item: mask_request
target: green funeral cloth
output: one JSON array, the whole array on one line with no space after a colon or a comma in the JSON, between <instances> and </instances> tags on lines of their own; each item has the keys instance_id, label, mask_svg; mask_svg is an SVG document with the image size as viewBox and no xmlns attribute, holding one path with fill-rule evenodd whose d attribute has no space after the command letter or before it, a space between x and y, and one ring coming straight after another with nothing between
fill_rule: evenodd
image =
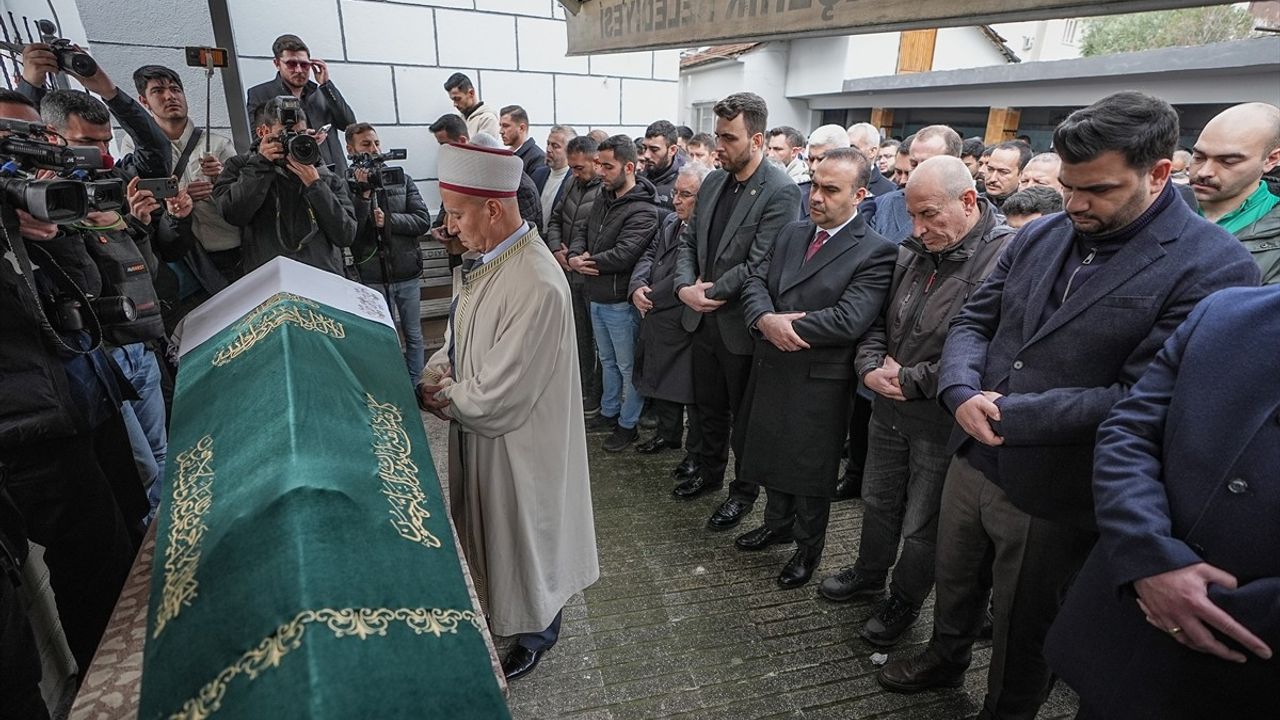
<instances>
[{"instance_id":1,"label":"green funeral cloth","mask_svg":"<svg viewBox=\"0 0 1280 720\"><path fill-rule=\"evenodd\" d=\"M1237 208L1218 219L1217 224L1229 232L1235 234L1251 225L1269 213L1280 202L1280 198L1270 192L1266 182L1259 182L1258 188ZM1204 211L1199 211L1202 216Z\"/></svg>"},{"instance_id":2,"label":"green funeral cloth","mask_svg":"<svg viewBox=\"0 0 1280 720\"><path fill-rule=\"evenodd\" d=\"M509 718L463 575L425 434L394 331L384 325L282 292L181 358L172 416L165 496L160 506L142 685L140 718Z\"/></svg>"}]
</instances>

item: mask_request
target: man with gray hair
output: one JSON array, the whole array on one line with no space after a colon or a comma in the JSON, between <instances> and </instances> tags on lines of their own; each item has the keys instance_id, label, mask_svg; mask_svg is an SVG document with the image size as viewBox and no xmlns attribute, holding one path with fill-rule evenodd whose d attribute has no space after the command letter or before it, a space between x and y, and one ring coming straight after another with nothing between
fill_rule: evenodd
<instances>
[{"instance_id":1,"label":"man with gray hair","mask_svg":"<svg viewBox=\"0 0 1280 720\"><path fill-rule=\"evenodd\" d=\"M837 602L883 595L888 569L893 568L889 595L881 600L860 632L872 645L891 646L916 622L921 605L932 589L937 525L943 482L950 459L946 446L955 422L937 400L937 370L949 323L971 291L989 274L1014 229L1007 227L991 204L977 193L971 173L960 159L940 155L920 163L906 189L907 210L913 224L912 234L899 247L897 269L885 308L859 343L854 365L856 373L875 395L869 427L862 493L865 509L856 564L823 581L818 593Z\"/></svg>"},{"instance_id":2,"label":"man with gray hair","mask_svg":"<svg viewBox=\"0 0 1280 720\"><path fill-rule=\"evenodd\" d=\"M847 129L847 134L851 147L855 148L868 158L871 163L871 174L866 186L868 191L868 197L876 197L894 192L898 188L889 179L885 178L878 168L877 161L881 139L881 133L873 124L863 122L852 125Z\"/></svg>"},{"instance_id":3,"label":"man with gray hair","mask_svg":"<svg viewBox=\"0 0 1280 720\"><path fill-rule=\"evenodd\" d=\"M828 124L815 129L809 136L806 158L811 175L817 163L824 157L826 152L832 149L850 147L847 132L840 125ZM809 198L812 185L810 181L798 183L801 195L799 219L808 219L809 207Z\"/></svg>"},{"instance_id":4,"label":"man with gray hair","mask_svg":"<svg viewBox=\"0 0 1280 720\"><path fill-rule=\"evenodd\" d=\"M956 131L946 125L932 125L921 129L912 136L909 146L909 161L912 170L927 159L945 154L960 159L964 142ZM904 190L899 190L876 198L874 216L870 221L871 227L890 240L900 242L912 234L912 222L907 210Z\"/></svg>"},{"instance_id":5,"label":"man with gray hair","mask_svg":"<svg viewBox=\"0 0 1280 720\"><path fill-rule=\"evenodd\" d=\"M542 213L544 220L544 225L549 227L553 209L556 202L567 188L570 176L567 149L568 143L578 135L572 126L562 125L555 125L548 132L545 151L546 155L546 162L534 170L530 175L540 195Z\"/></svg>"},{"instance_id":6,"label":"man with gray hair","mask_svg":"<svg viewBox=\"0 0 1280 720\"><path fill-rule=\"evenodd\" d=\"M1023 169L1017 190L1021 191L1033 186L1041 186L1049 188L1056 192L1061 196L1063 192L1063 188L1059 179L1059 174L1061 170L1061 159L1056 153L1048 152L1033 156Z\"/></svg>"},{"instance_id":7,"label":"man with gray hair","mask_svg":"<svg viewBox=\"0 0 1280 720\"><path fill-rule=\"evenodd\" d=\"M687 163L679 169L672 193L675 210L663 219L657 236L633 268L629 285L631 301L642 317L633 373L636 390L649 401L658 422L655 436L637 446L637 452L648 454L685 447L685 460L673 470L673 475L682 481L697 471L695 466L690 473L688 464L695 464L702 452L700 420L694 403L693 386L692 336L682 325L683 305L674 292L675 269L680 233L693 214L699 189L711 169L700 163ZM689 415L688 442L683 443L685 407Z\"/></svg>"}]
</instances>

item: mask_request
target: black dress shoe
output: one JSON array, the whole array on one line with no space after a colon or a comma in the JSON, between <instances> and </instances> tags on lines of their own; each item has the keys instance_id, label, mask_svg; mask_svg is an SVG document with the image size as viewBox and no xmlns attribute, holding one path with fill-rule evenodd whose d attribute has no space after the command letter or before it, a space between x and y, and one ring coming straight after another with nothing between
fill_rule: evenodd
<instances>
[{"instance_id":1,"label":"black dress shoe","mask_svg":"<svg viewBox=\"0 0 1280 720\"><path fill-rule=\"evenodd\" d=\"M724 481L716 482L709 482L699 474L685 479L671 491L672 495L682 500L691 500L701 495L717 491L724 486Z\"/></svg>"},{"instance_id":2,"label":"black dress shoe","mask_svg":"<svg viewBox=\"0 0 1280 720\"><path fill-rule=\"evenodd\" d=\"M862 471L855 469L845 471L837 484L834 494L834 500L844 500L858 498L860 497L862 486Z\"/></svg>"},{"instance_id":3,"label":"black dress shoe","mask_svg":"<svg viewBox=\"0 0 1280 720\"><path fill-rule=\"evenodd\" d=\"M517 644L511 650L502 662L502 669L507 680L513 680L526 675L536 668L546 650L531 650Z\"/></svg>"},{"instance_id":4,"label":"black dress shoe","mask_svg":"<svg viewBox=\"0 0 1280 720\"><path fill-rule=\"evenodd\" d=\"M681 443L672 443L658 435L655 436L637 446L636 451L642 454L652 454L667 450L677 450L681 448Z\"/></svg>"},{"instance_id":5,"label":"black dress shoe","mask_svg":"<svg viewBox=\"0 0 1280 720\"><path fill-rule=\"evenodd\" d=\"M932 649L926 648L923 652L911 657L896 660L889 663L882 668L876 677L879 684L890 691L909 694L936 688L957 688L963 684L966 666L949 663L940 658Z\"/></svg>"},{"instance_id":6,"label":"black dress shoe","mask_svg":"<svg viewBox=\"0 0 1280 720\"><path fill-rule=\"evenodd\" d=\"M772 530L765 525L737 537L734 544L739 550L752 551L762 550L772 545L789 543L793 541L792 533L788 532L780 532Z\"/></svg>"},{"instance_id":7,"label":"black dress shoe","mask_svg":"<svg viewBox=\"0 0 1280 720\"><path fill-rule=\"evenodd\" d=\"M846 602L859 597L872 597L882 595L885 589L885 578L874 579L859 573L852 566L843 569L835 575L825 579L819 584L818 593L825 598L837 602Z\"/></svg>"},{"instance_id":8,"label":"black dress shoe","mask_svg":"<svg viewBox=\"0 0 1280 720\"><path fill-rule=\"evenodd\" d=\"M708 520L707 525L708 529L719 531L726 530L737 526L743 517L751 511L753 505L732 498L722 503Z\"/></svg>"},{"instance_id":9,"label":"black dress shoe","mask_svg":"<svg viewBox=\"0 0 1280 720\"><path fill-rule=\"evenodd\" d=\"M639 434L638 429L634 427L630 428L624 428L620 425L615 428L611 434L602 444L602 448L608 452L619 452L623 450L636 440Z\"/></svg>"},{"instance_id":10,"label":"black dress shoe","mask_svg":"<svg viewBox=\"0 0 1280 720\"><path fill-rule=\"evenodd\" d=\"M801 547L796 551L778 576L777 581L780 586L786 589L798 588L806 584L811 578L821 559L821 552L812 550L811 548Z\"/></svg>"},{"instance_id":11,"label":"black dress shoe","mask_svg":"<svg viewBox=\"0 0 1280 720\"><path fill-rule=\"evenodd\" d=\"M700 468L700 465L695 458L691 455L686 454L682 462L673 469L673 476L679 478L689 478L697 475Z\"/></svg>"},{"instance_id":12,"label":"black dress shoe","mask_svg":"<svg viewBox=\"0 0 1280 720\"><path fill-rule=\"evenodd\" d=\"M614 416L610 417L602 414L597 414L596 416L589 419L585 422L585 426L588 433L612 431L619 426L617 424L618 417Z\"/></svg>"},{"instance_id":13,"label":"black dress shoe","mask_svg":"<svg viewBox=\"0 0 1280 720\"><path fill-rule=\"evenodd\" d=\"M860 633L862 637L872 644L881 647L889 647L897 643L904 633L915 624L919 616L919 609L899 596L892 593L879 603L873 614L866 622Z\"/></svg>"}]
</instances>

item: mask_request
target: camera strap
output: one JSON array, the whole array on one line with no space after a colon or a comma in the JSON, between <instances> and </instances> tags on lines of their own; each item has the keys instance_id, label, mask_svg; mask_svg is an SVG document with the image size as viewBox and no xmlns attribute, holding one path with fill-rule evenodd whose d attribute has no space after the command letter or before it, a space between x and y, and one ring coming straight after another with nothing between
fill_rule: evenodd
<instances>
[{"instance_id":1,"label":"camera strap","mask_svg":"<svg viewBox=\"0 0 1280 720\"><path fill-rule=\"evenodd\" d=\"M192 155L196 149L203 134L202 128L195 127L188 141L181 154L174 165L172 171L175 177L181 179Z\"/></svg>"},{"instance_id":2,"label":"camera strap","mask_svg":"<svg viewBox=\"0 0 1280 720\"><path fill-rule=\"evenodd\" d=\"M101 348L102 330L98 317L91 307L89 299L85 294L56 262L48 251L33 245L43 256L41 267L48 269L54 282L70 289L81 303L90 321L89 330L91 346L87 351L70 345L55 331L45 312L35 280L33 266L25 243L19 234L10 235L6 229L3 234L6 243L12 251L25 284L30 291L40 322L41 329L46 338L65 350L76 355L87 355Z\"/></svg>"}]
</instances>

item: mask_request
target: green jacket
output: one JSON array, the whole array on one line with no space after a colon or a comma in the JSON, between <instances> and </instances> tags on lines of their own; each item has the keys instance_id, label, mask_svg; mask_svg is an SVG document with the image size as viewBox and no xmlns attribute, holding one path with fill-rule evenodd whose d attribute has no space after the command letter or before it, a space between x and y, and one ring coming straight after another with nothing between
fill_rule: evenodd
<instances>
[{"instance_id":1,"label":"green jacket","mask_svg":"<svg viewBox=\"0 0 1280 720\"><path fill-rule=\"evenodd\" d=\"M1263 285L1280 284L1280 205L1276 205L1268 213L1237 233L1237 236L1261 268Z\"/></svg>"}]
</instances>

